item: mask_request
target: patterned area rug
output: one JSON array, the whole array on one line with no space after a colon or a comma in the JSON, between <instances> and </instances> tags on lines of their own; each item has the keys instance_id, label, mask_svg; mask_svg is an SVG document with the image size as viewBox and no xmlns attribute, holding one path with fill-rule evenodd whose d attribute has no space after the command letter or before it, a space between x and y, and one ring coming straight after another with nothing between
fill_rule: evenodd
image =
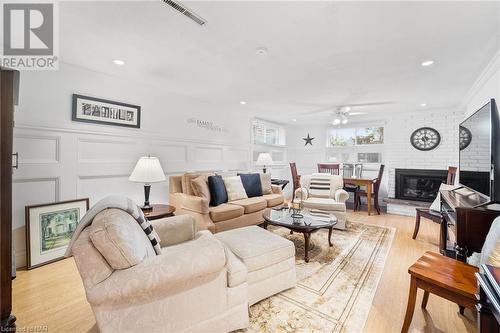
<instances>
[{"instance_id":1,"label":"patterned area rug","mask_svg":"<svg viewBox=\"0 0 500 333\"><path fill-rule=\"evenodd\" d=\"M290 235L289 230L284 228L268 228L274 232L294 242L296 246L296 264L298 283L297 287L286 291L253 305L250 309L250 327L247 332L361 332L369 312L394 234L395 229L352 222L348 222L346 231L334 230L332 237L333 248L328 246L328 230L320 230L312 235L309 255L310 263L304 263L304 241L302 233Z\"/></svg>"}]
</instances>

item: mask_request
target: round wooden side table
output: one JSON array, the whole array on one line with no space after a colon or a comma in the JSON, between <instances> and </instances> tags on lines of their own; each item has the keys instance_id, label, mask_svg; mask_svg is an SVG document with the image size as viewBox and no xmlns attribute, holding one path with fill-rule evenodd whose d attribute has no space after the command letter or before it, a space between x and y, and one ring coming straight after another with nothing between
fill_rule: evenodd
<instances>
[{"instance_id":1,"label":"round wooden side table","mask_svg":"<svg viewBox=\"0 0 500 333\"><path fill-rule=\"evenodd\" d=\"M162 204L153 204L151 209L147 210L143 210L143 212L145 216L148 220L154 220L167 217L174 216L175 208L174 206Z\"/></svg>"}]
</instances>

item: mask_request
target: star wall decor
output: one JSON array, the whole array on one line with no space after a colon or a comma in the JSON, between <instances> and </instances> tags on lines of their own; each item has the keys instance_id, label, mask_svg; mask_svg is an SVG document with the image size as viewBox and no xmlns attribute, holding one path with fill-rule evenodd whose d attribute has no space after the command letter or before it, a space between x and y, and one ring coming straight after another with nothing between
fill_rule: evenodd
<instances>
[{"instance_id":1,"label":"star wall decor","mask_svg":"<svg viewBox=\"0 0 500 333\"><path fill-rule=\"evenodd\" d=\"M312 140L316 139L313 137L311 138L308 132L307 137L308 138L303 138L303 140L305 141L305 145L306 147L309 143L312 147Z\"/></svg>"}]
</instances>

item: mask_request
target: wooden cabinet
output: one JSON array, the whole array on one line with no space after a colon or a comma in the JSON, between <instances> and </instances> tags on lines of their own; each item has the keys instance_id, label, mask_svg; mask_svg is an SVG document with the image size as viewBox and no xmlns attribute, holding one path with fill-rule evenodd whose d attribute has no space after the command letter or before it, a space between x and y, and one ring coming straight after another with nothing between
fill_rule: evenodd
<instances>
[{"instance_id":1,"label":"wooden cabinet","mask_svg":"<svg viewBox=\"0 0 500 333\"><path fill-rule=\"evenodd\" d=\"M1 285L0 292L0 330L3 332L14 330L15 326L15 318L12 314L12 282L13 272L12 247L12 173L13 147L14 104L17 103L18 95L19 72L0 68L0 135L1 139L0 152L0 281Z\"/></svg>"},{"instance_id":2,"label":"wooden cabinet","mask_svg":"<svg viewBox=\"0 0 500 333\"><path fill-rule=\"evenodd\" d=\"M441 195L441 211L445 222L441 227L443 232L446 237L448 246L441 250L443 254L465 262L467 257L474 252L481 252L486 236L494 219L500 215L500 204L491 202L486 198L473 191L463 188L463 189L440 191Z\"/></svg>"}]
</instances>

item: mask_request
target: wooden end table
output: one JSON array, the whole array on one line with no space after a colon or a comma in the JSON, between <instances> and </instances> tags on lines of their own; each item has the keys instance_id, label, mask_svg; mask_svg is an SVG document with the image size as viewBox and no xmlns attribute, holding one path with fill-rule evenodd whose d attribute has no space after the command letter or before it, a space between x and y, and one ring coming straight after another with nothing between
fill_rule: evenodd
<instances>
[{"instance_id":1,"label":"wooden end table","mask_svg":"<svg viewBox=\"0 0 500 333\"><path fill-rule=\"evenodd\" d=\"M153 209L143 210L144 216L145 214L146 219L150 220L154 220L162 218L174 216L175 208L174 206L162 204L154 204L153 203L152 208Z\"/></svg>"},{"instance_id":2,"label":"wooden end table","mask_svg":"<svg viewBox=\"0 0 500 333\"><path fill-rule=\"evenodd\" d=\"M429 293L439 296L459 305L460 313L463 314L464 308L474 309L477 302L476 296L477 290L477 284L475 274L479 271L476 267L469 265L457 260L449 258L437 253L431 252L427 252L411 266L408 271L411 277L408 301L405 318L401 332L404 333L408 332L412 319L416 301L417 289L420 288L424 291L421 307L425 309L428 301Z\"/></svg>"}]
</instances>

